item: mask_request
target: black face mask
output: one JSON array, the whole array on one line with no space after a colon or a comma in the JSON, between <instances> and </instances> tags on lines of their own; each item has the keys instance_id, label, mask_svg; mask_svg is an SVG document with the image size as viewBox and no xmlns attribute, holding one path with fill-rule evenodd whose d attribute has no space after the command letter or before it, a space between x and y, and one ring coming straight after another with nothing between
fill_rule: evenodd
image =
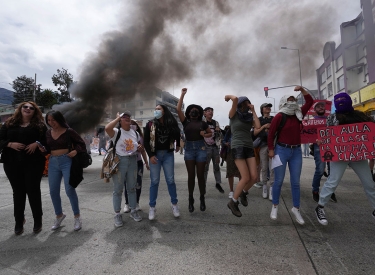
<instances>
[{"instance_id":1,"label":"black face mask","mask_svg":"<svg viewBox=\"0 0 375 275\"><path fill-rule=\"evenodd\" d=\"M192 110L189 114L191 118L197 118L199 116L199 112L196 110Z\"/></svg>"}]
</instances>

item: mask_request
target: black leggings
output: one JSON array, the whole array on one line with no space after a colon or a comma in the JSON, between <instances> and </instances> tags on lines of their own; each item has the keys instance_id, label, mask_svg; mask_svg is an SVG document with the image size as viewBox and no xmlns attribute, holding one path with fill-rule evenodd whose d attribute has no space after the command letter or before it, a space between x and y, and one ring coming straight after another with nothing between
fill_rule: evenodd
<instances>
[{"instance_id":1,"label":"black leggings","mask_svg":"<svg viewBox=\"0 0 375 275\"><path fill-rule=\"evenodd\" d=\"M14 214L15 220L22 223L24 218L24 214L26 202L26 195L27 195L34 219L38 219L43 216L42 207L41 194L40 185L45 165L44 161L33 161L29 162L23 161L22 162L12 163L4 163L4 170L9 180L13 190Z\"/></svg>"},{"instance_id":2,"label":"black leggings","mask_svg":"<svg viewBox=\"0 0 375 275\"><path fill-rule=\"evenodd\" d=\"M197 162L194 160L185 160L185 162L188 174L188 186L189 196L193 196L195 185L195 176L197 173L199 191L201 196L204 196L206 192L205 180L204 179L204 174L206 162Z\"/></svg>"}]
</instances>

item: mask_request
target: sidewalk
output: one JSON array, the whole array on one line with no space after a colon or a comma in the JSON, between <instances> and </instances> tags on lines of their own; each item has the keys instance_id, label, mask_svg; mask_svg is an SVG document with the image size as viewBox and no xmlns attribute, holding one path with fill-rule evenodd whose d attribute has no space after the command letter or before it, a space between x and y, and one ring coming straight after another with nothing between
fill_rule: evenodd
<instances>
[{"instance_id":1,"label":"sidewalk","mask_svg":"<svg viewBox=\"0 0 375 275\"><path fill-rule=\"evenodd\" d=\"M199 211L199 191L197 185L195 191L195 213L188 213L187 176L183 156L176 153L175 173L181 216L177 219L173 217L167 187L162 174L157 203L156 221L148 221L149 171L145 172L140 203L142 210L143 221L136 222L129 218L129 214L123 214L124 226L116 229L113 224L112 185L100 179L101 156L93 155L93 164L85 170L83 183L77 188L84 228L78 232L73 231L73 214L63 187L61 192L64 212L67 216L61 228L56 231L49 230L55 217L50 197L47 177L42 180L42 195L44 215L42 232L36 235L32 234L33 221L30 208L27 203L25 231L20 237L13 234L14 225L12 197L12 191L4 172L0 168L0 274L375 274L374 221L371 215L372 210L357 177L351 169L347 169L343 179L336 192L338 203L329 203L326 207L326 213L329 224L325 227L319 224L314 213L315 203L312 199L311 184L314 168L313 158L304 159L301 181L301 211L306 223L303 227L296 223L290 213L292 202L288 178L285 179L277 222L270 219L271 201L262 198L260 189L250 189L248 208L240 206L243 216L239 218L233 216L227 206L229 189L225 177L225 165L221 168L224 194L219 193L216 189L211 165L208 177L206 200L207 210L203 212Z\"/></svg>"}]
</instances>

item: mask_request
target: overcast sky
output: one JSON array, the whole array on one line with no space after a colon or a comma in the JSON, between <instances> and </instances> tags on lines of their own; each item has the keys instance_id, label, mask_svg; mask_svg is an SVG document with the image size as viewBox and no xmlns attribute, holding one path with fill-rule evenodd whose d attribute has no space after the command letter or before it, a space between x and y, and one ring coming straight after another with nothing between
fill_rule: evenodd
<instances>
[{"instance_id":1,"label":"overcast sky","mask_svg":"<svg viewBox=\"0 0 375 275\"><path fill-rule=\"evenodd\" d=\"M212 11L209 4L202 8L192 4L185 5L183 13L168 21L164 30L168 35L161 36L155 45L171 40L188 55L186 61L191 63L190 73L188 77L176 77L171 80L164 76L157 82L160 88L178 96L182 87L188 87L188 93L184 100L186 104L194 103L213 107L215 111L214 117L224 126L228 122L227 117L230 104L224 101L224 94L247 95L257 108L264 102L274 103L274 99L265 99L263 86L274 87L299 84L298 56L296 51L280 50L281 46L300 49L303 85L310 89L317 89L315 69L323 62L322 50L325 42L334 41L339 45L340 23L355 19L360 12L360 0L249 0L243 1L224 1L230 3L225 7L218 5L219 12ZM137 5L142 0L112 1L82 0L49 1L45 0L28 1L2 1L0 12L0 87L11 89L10 83L18 76L25 75L32 78L37 73L37 83L42 84L42 88L51 88L55 90L51 78L57 69L65 68L74 75L74 80L80 81L81 71L87 61L97 54L101 42L110 33L127 30L131 27L139 24ZM277 106L280 97L293 88L270 91L270 96L274 97ZM161 17L165 15L161 12L157 15ZM195 26L190 30L190 24Z\"/></svg>"}]
</instances>

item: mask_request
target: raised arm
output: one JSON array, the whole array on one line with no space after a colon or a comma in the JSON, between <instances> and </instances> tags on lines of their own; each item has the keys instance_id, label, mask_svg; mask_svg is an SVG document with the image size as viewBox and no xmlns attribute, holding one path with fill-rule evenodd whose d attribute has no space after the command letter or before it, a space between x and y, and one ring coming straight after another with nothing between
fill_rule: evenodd
<instances>
[{"instance_id":1,"label":"raised arm","mask_svg":"<svg viewBox=\"0 0 375 275\"><path fill-rule=\"evenodd\" d=\"M226 95L225 97L225 101L228 102L230 100L232 100L232 106L229 112L229 118L231 118L235 115L237 107L238 102L238 98L236 96L232 95Z\"/></svg>"},{"instance_id":2,"label":"raised arm","mask_svg":"<svg viewBox=\"0 0 375 275\"><path fill-rule=\"evenodd\" d=\"M115 128L117 124L120 120L121 118L119 114L118 112L117 115L116 119L115 119L108 123L105 127L105 131L111 139L114 135L115 133L116 132L112 129Z\"/></svg>"},{"instance_id":3,"label":"raised arm","mask_svg":"<svg viewBox=\"0 0 375 275\"><path fill-rule=\"evenodd\" d=\"M182 106L184 97L187 92L187 88L183 88L181 92L181 93L177 106L177 112L181 123L185 120L185 116L182 111Z\"/></svg>"}]
</instances>

